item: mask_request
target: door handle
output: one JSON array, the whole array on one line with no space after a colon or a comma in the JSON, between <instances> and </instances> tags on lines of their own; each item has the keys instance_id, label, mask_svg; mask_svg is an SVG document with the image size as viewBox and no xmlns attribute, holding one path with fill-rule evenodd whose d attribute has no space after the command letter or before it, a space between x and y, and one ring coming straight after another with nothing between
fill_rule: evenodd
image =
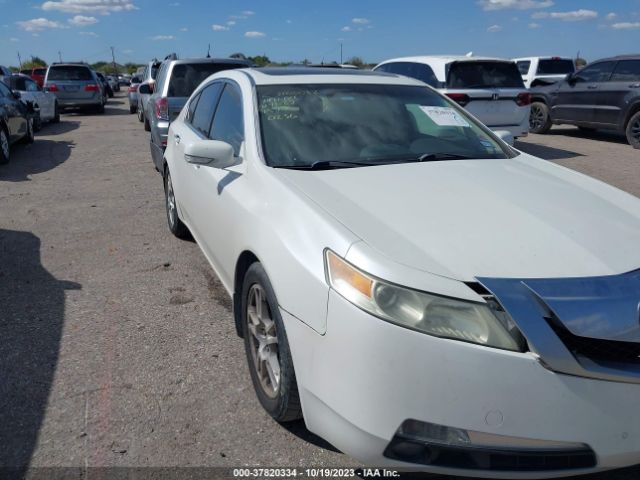
<instances>
[{"instance_id":1,"label":"door handle","mask_svg":"<svg viewBox=\"0 0 640 480\"><path fill-rule=\"evenodd\" d=\"M180 143L181 139L180 135L176 134L174 136L175 143L178 144Z\"/></svg>"},{"instance_id":2,"label":"door handle","mask_svg":"<svg viewBox=\"0 0 640 480\"><path fill-rule=\"evenodd\" d=\"M596 85L588 85L587 88L593 90L598 88L598 86Z\"/></svg>"}]
</instances>

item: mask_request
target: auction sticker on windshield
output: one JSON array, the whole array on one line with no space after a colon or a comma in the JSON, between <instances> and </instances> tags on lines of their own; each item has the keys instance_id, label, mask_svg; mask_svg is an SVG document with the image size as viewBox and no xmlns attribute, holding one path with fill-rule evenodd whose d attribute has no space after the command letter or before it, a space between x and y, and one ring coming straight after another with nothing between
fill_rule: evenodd
<instances>
[{"instance_id":1,"label":"auction sticker on windshield","mask_svg":"<svg viewBox=\"0 0 640 480\"><path fill-rule=\"evenodd\" d=\"M450 107L424 106L420 106L420 109L432 119L437 125L442 126L469 127L469 123L462 117L458 114L456 110Z\"/></svg>"}]
</instances>

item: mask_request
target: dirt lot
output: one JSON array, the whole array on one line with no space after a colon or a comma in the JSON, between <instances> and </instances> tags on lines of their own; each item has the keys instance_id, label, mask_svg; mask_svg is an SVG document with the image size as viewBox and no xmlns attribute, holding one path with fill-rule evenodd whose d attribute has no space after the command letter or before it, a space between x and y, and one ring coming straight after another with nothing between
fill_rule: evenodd
<instances>
[{"instance_id":1,"label":"dirt lot","mask_svg":"<svg viewBox=\"0 0 640 480\"><path fill-rule=\"evenodd\" d=\"M134 115L129 115L126 97L120 96L110 101L104 116L64 115L60 124L44 126L33 145L15 147L10 165L0 166L0 416L0 465L61 466L296 466L355 465L354 461L308 432L301 422L285 427L276 424L258 407L246 367L242 342L235 334L228 299L196 244L172 238L166 227L161 179L151 165L147 134ZM586 135L571 128L555 129L548 136L531 136L516 147L596 177L640 197L640 152L626 145L621 137L603 134ZM610 479L639 478L640 469L597 477Z\"/></svg>"}]
</instances>

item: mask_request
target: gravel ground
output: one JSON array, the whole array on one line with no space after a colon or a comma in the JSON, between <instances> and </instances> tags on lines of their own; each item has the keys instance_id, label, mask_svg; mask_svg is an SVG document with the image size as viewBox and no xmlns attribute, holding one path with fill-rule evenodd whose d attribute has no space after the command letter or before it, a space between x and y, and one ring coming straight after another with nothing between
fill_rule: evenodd
<instances>
[{"instance_id":1,"label":"gravel ground","mask_svg":"<svg viewBox=\"0 0 640 480\"><path fill-rule=\"evenodd\" d=\"M358 464L306 430L302 421L285 427L276 424L261 409L255 397L245 363L243 343L235 334L229 299L195 243L175 239L166 228L161 179L152 166L148 146L148 135L128 109L126 97L121 94L109 102L105 115L64 114L60 124L45 126L31 146L15 146L10 165L0 166L0 370L0 466L64 467L275 466L345 466ZM547 136L531 136L516 147L601 179L640 196L640 155L615 135L580 133L575 129L555 129ZM596 477L612 479L639 479L640 469Z\"/></svg>"}]
</instances>

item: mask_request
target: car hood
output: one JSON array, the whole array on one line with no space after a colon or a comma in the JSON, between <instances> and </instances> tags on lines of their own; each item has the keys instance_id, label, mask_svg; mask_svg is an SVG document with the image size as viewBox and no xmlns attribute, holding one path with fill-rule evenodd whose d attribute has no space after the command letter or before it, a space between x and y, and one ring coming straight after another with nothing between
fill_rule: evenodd
<instances>
[{"instance_id":1,"label":"car hood","mask_svg":"<svg viewBox=\"0 0 640 480\"><path fill-rule=\"evenodd\" d=\"M589 177L522 153L517 158L501 160L464 160L377 166L323 171L275 170L276 174L306 195L370 246L397 263L442 276L467 281L480 277L525 278L576 277L617 274L640 268L640 199Z\"/></svg>"}]
</instances>

